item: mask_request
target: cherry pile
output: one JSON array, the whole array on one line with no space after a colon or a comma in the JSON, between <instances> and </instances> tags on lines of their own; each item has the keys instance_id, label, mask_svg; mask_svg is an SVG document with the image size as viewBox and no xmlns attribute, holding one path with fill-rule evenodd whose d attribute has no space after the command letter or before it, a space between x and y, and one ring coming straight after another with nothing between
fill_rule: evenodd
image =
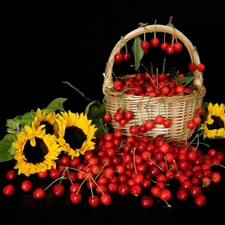
<instances>
[{"instance_id":1,"label":"cherry pile","mask_svg":"<svg viewBox=\"0 0 225 225\"><path fill-rule=\"evenodd\" d=\"M38 199L44 198L47 192L52 192L56 196L62 196L67 191L69 191L71 204L79 204L82 200L87 201L89 205L95 207L100 204L107 205L111 204L115 195L124 196L129 194L140 198L140 203L142 207L147 208L151 207L156 200L166 207L172 207L170 201L173 197L179 200L184 201L192 198L194 203L198 206L202 206L206 204L207 200L204 190L212 185L220 182L222 177L216 168L223 167L224 159L224 155L214 149L210 148L204 153L189 142L180 143L173 141L169 143L164 139L163 135L158 135L155 139L151 139L146 136L132 136L122 137L122 130L116 130L102 135L97 136L95 140L95 149L87 152L81 157L69 158L66 154L61 155L57 162L57 167L34 175L41 179L48 178L54 180L46 187L35 187L29 176L21 182L21 190L32 194L33 198ZM6 178L10 183L5 185L2 191L5 196L12 195L16 192L13 182L17 176L17 171L11 168L6 174ZM177 189L175 194L171 189L175 181ZM89 196L84 193L84 189L89 190Z\"/></svg>"},{"instance_id":2,"label":"cherry pile","mask_svg":"<svg viewBox=\"0 0 225 225\"><path fill-rule=\"evenodd\" d=\"M183 73L179 73L176 77L170 77L169 74L161 73L157 75L158 74L151 73L147 71L143 73L136 73L135 76L131 77L127 77L126 79L117 79L113 82L113 86L116 91L123 92L127 94L141 96L158 97L162 97L169 96L167 97L178 95L184 95L193 93L193 89L191 85L187 85L182 83L178 83L176 78L181 78L185 76Z\"/></svg>"}]
</instances>

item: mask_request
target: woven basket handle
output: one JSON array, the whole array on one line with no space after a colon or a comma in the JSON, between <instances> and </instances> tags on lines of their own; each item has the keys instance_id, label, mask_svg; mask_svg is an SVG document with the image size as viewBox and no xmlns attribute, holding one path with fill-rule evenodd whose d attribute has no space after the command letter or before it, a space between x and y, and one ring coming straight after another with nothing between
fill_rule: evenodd
<instances>
[{"instance_id":1,"label":"woven basket handle","mask_svg":"<svg viewBox=\"0 0 225 225\"><path fill-rule=\"evenodd\" d=\"M114 55L119 52L122 47L130 40L135 38L145 33L156 32L160 32L167 33L172 35L176 35L177 38L181 41L188 51L191 59L191 62L195 63L196 65L200 64L200 59L197 51L188 38L182 33L180 31L169 25L165 25L155 24L153 25L146 25L148 26L138 28L125 35L122 40L118 41L117 43L112 50L106 66L104 77L103 88L103 92L105 95L105 88L109 88L109 89L113 87L113 80L112 73L114 61ZM197 70L195 70L194 73L194 78L193 82L194 86L198 89L203 96L205 95L206 91L204 86L203 85L203 74Z\"/></svg>"}]
</instances>

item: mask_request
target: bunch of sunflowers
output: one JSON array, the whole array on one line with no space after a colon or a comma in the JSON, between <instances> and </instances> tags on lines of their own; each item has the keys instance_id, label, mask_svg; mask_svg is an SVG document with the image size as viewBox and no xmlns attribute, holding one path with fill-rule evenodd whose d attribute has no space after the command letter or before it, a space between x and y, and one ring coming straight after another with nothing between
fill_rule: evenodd
<instances>
[{"instance_id":1,"label":"bunch of sunflowers","mask_svg":"<svg viewBox=\"0 0 225 225\"><path fill-rule=\"evenodd\" d=\"M65 111L63 107L63 102L67 99L63 98L58 98L51 102L47 107L41 110L39 107L36 111L28 112L21 116L17 116L13 119L7 120L7 133L4 138L0 141L0 162L8 161L13 159L17 161L14 169L18 169L18 174L24 174L28 176L36 173L45 171L56 167L56 161L59 155L63 152L67 154L72 158L82 155L88 150L93 150L95 143L94 141L96 133L101 131L97 129L98 123L94 124L95 118L94 119L95 114L90 106L98 105L98 102L91 102L87 107L85 113L80 114L69 111ZM105 111L100 107L95 107L98 111L98 115ZM93 121L87 117L90 113L92 115Z\"/></svg>"}]
</instances>

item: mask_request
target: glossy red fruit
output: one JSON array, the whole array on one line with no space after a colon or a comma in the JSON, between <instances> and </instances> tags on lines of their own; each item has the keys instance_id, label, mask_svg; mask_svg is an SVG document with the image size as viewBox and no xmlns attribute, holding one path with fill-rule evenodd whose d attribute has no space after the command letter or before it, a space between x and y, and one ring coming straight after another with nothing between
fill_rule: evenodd
<instances>
[{"instance_id":1,"label":"glossy red fruit","mask_svg":"<svg viewBox=\"0 0 225 225\"><path fill-rule=\"evenodd\" d=\"M148 49L150 45L150 43L148 41L144 40L142 40L141 43L141 48L144 50L148 50Z\"/></svg>"},{"instance_id":2,"label":"glossy red fruit","mask_svg":"<svg viewBox=\"0 0 225 225\"><path fill-rule=\"evenodd\" d=\"M163 124L164 118L165 117L161 115L157 115L155 118L155 123L158 124Z\"/></svg>"},{"instance_id":3,"label":"glossy red fruit","mask_svg":"<svg viewBox=\"0 0 225 225\"><path fill-rule=\"evenodd\" d=\"M197 125L199 125L201 122L201 117L199 115L195 115L194 117L193 115L192 121Z\"/></svg>"},{"instance_id":4,"label":"glossy red fruit","mask_svg":"<svg viewBox=\"0 0 225 225\"><path fill-rule=\"evenodd\" d=\"M162 42L160 46L163 51L166 51L167 47L168 49L169 44L166 42Z\"/></svg>"},{"instance_id":5,"label":"glossy red fruit","mask_svg":"<svg viewBox=\"0 0 225 225\"><path fill-rule=\"evenodd\" d=\"M7 196L12 195L15 193L15 188L13 184L7 184L3 189L3 194Z\"/></svg>"},{"instance_id":6,"label":"glossy red fruit","mask_svg":"<svg viewBox=\"0 0 225 225\"><path fill-rule=\"evenodd\" d=\"M201 63L197 65L197 70L201 72L203 72L205 69L205 65Z\"/></svg>"},{"instance_id":7,"label":"glossy red fruit","mask_svg":"<svg viewBox=\"0 0 225 225\"><path fill-rule=\"evenodd\" d=\"M165 200L163 201L167 201L171 199L172 195L171 191L169 189L163 188L165 189L161 189L159 195L160 199Z\"/></svg>"},{"instance_id":8,"label":"glossy red fruit","mask_svg":"<svg viewBox=\"0 0 225 225\"><path fill-rule=\"evenodd\" d=\"M219 172L215 171L216 172L212 172L211 177L213 183L217 183L221 181L221 174Z\"/></svg>"},{"instance_id":9,"label":"glossy red fruit","mask_svg":"<svg viewBox=\"0 0 225 225\"><path fill-rule=\"evenodd\" d=\"M146 121L145 120L144 126L147 131L152 130L153 129L155 125L154 121L150 120Z\"/></svg>"},{"instance_id":10,"label":"glossy red fruit","mask_svg":"<svg viewBox=\"0 0 225 225\"><path fill-rule=\"evenodd\" d=\"M197 69L197 65L196 64L191 62L191 63L188 64L188 66L189 70L193 72Z\"/></svg>"},{"instance_id":11,"label":"glossy red fruit","mask_svg":"<svg viewBox=\"0 0 225 225\"><path fill-rule=\"evenodd\" d=\"M104 114L103 117L103 121L107 123L109 123L111 120L111 114Z\"/></svg>"},{"instance_id":12,"label":"glossy red fruit","mask_svg":"<svg viewBox=\"0 0 225 225\"><path fill-rule=\"evenodd\" d=\"M143 195L141 198L141 204L143 208L149 208L153 205L154 201L152 197L147 195Z\"/></svg>"},{"instance_id":13,"label":"glossy red fruit","mask_svg":"<svg viewBox=\"0 0 225 225\"><path fill-rule=\"evenodd\" d=\"M159 46L160 42L159 38L155 37L150 40L150 45L154 47L155 47Z\"/></svg>"},{"instance_id":14,"label":"glossy red fruit","mask_svg":"<svg viewBox=\"0 0 225 225\"><path fill-rule=\"evenodd\" d=\"M189 193L187 189L183 187L182 187L177 191L176 195L179 200L184 201L188 199L189 197Z\"/></svg>"},{"instance_id":15,"label":"glossy red fruit","mask_svg":"<svg viewBox=\"0 0 225 225\"><path fill-rule=\"evenodd\" d=\"M30 191L33 187L33 183L29 180L25 180L23 181L22 181L21 185L21 189L26 192Z\"/></svg>"},{"instance_id":16,"label":"glossy red fruit","mask_svg":"<svg viewBox=\"0 0 225 225\"><path fill-rule=\"evenodd\" d=\"M95 195L96 196L89 196L88 201L89 205L94 207L98 206L100 202L100 198L99 197Z\"/></svg>"},{"instance_id":17,"label":"glossy red fruit","mask_svg":"<svg viewBox=\"0 0 225 225\"><path fill-rule=\"evenodd\" d=\"M175 49L174 51L174 48L172 44L169 44L166 50L166 53L170 55L174 53Z\"/></svg>"},{"instance_id":18,"label":"glossy red fruit","mask_svg":"<svg viewBox=\"0 0 225 225\"><path fill-rule=\"evenodd\" d=\"M182 43L178 42L175 42L173 46L174 50L177 52L181 52L183 48L183 47Z\"/></svg>"},{"instance_id":19,"label":"glossy red fruit","mask_svg":"<svg viewBox=\"0 0 225 225\"><path fill-rule=\"evenodd\" d=\"M123 55L120 53L116 53L114 56L114 61L118 63L122 62L123 59Z\"/></svg>"},{"instance_id":20,"label":"glossy red fruit","mask_svg":"<svg viewBox=\"0 0 225 225\"><path fill-rule=\"evenodd\" d=\"M71 192L70 195L70 201L74 204L79 204L80 203L82 199L82 195L79 193Z\"/></svg>"},{"instance_id":21,"label":"glossy red fruit","mask_svg":"<svg viewBox=\"0 0 225 225\"><path fill-rule=\"evenodd\" d=\"M194 130L196 126L196 124L191 120L190 119L187 123L187 128L191 130Z\"/></svg>"},{"instance_id":22,"label":"glossy red fruit","mask_svg":"<svg viewBox=\"0 0 225 225\"><path fill-rule=\"evenodd\" d=\"M53 193L55 196L59 196L63 195L65 191L65 187L61 184L55 184L53 187Z\"/></svg>"},{"instance_id":23,"label":"glossy red fruit","mask_svg":"<svg viewBox=\"0 0 225 225\"><path fill-rule=\"evenodd\" d=\"M110 193L105 193L100 196L100 200L103 205L110 205L112 201L112 197Z\"/></svg>"},{"instance_id":24,"label":"glossy red fruit","mask_svg":"<svg viewBox=\"0 0 225 225\"><path fill-rule=\"evenodd\" d=\"M48 176L49 172L47 169L46 171L42 172L38 172L38 174L37 174L39 178L46 178Z\"/></svg>"},{"instance_id":25,"label":"glossy red fruit","mask_svg":"<svg viewBox=\"0 0 225 225\"><path fill-rule=\"evenodd\" d=\"M67 155L63 155L60 159L61 163L63 163L63 165L69 165L70 159L71 158Z\"/></svg>"},{"instance_id":26,"label":"glossy red fruit","mask_svg":"<svg viewBox=\"0 0 225 225\"><path fill-rule=\"evenodd\" d=\"M36 199L40 199L44 198L45 194L45 190L42 188L36 188L33 192L33 197Z\"/></svg>"},{"instance_id":27,"label":"glossy red fruit","mask_svg":"<svg viewBox=\"0 0 225 225\"><path fill-rule=\"evenodd\" d=\"M15 169L10 169L8 172L7 170L6 177L9 181L10 180L15 180L17 172Z\"/></svg>"},{"instance_id":28,"label":"glossy red fruit","mask_svg":"<svg viewBox=\"0 0 225 225\"><path fill-rule=\"evenodd\" d=\"M204 206L206 204L207 200L205 195L201 194L200 194L194 198L194 201L197 206Z\"/></svg>"},{"instance_id":29,"label":"glossy red fruit","mask_svg":"<svg viewBox=\"0 0 225 225\"><path fill-rule=\"evenodd\" d=\"M61 173L59 169L52 169L54 168L50 169L50 170L49 174L52 179L56 179L60 177L61 175Z\"/></svg>"},{"instance_id":30,"label":"glossy red fruit","mask_svg":"<svg viewBox=\"0 0 225 225\"><path fill-rule=\"evenodd\" d=\"M123 59L124 61L128 61L130 59L131 55L129 52L123 52Z\"/></svg>"}]
</instances>

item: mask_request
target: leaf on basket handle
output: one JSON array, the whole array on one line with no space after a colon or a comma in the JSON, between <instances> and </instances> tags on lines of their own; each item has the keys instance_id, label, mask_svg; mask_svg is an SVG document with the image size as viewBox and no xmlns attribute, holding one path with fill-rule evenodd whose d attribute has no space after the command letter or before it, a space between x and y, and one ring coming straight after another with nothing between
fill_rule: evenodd
<instances>
[{"instance_id":1,"label":"leaf on basket handle","mask_svg":"<svg viewBox=\"0 0 225 225\"><path fill-rule=\"evenodd\" d=\"M144 52L142 48L141 47L141 39L140 37L136 37L133 42L132 49L132 50L134 57L135 66L135 70L138 70L140 66L141 59L143 58L144 54Z\"/></svg>"}]
</instances>

